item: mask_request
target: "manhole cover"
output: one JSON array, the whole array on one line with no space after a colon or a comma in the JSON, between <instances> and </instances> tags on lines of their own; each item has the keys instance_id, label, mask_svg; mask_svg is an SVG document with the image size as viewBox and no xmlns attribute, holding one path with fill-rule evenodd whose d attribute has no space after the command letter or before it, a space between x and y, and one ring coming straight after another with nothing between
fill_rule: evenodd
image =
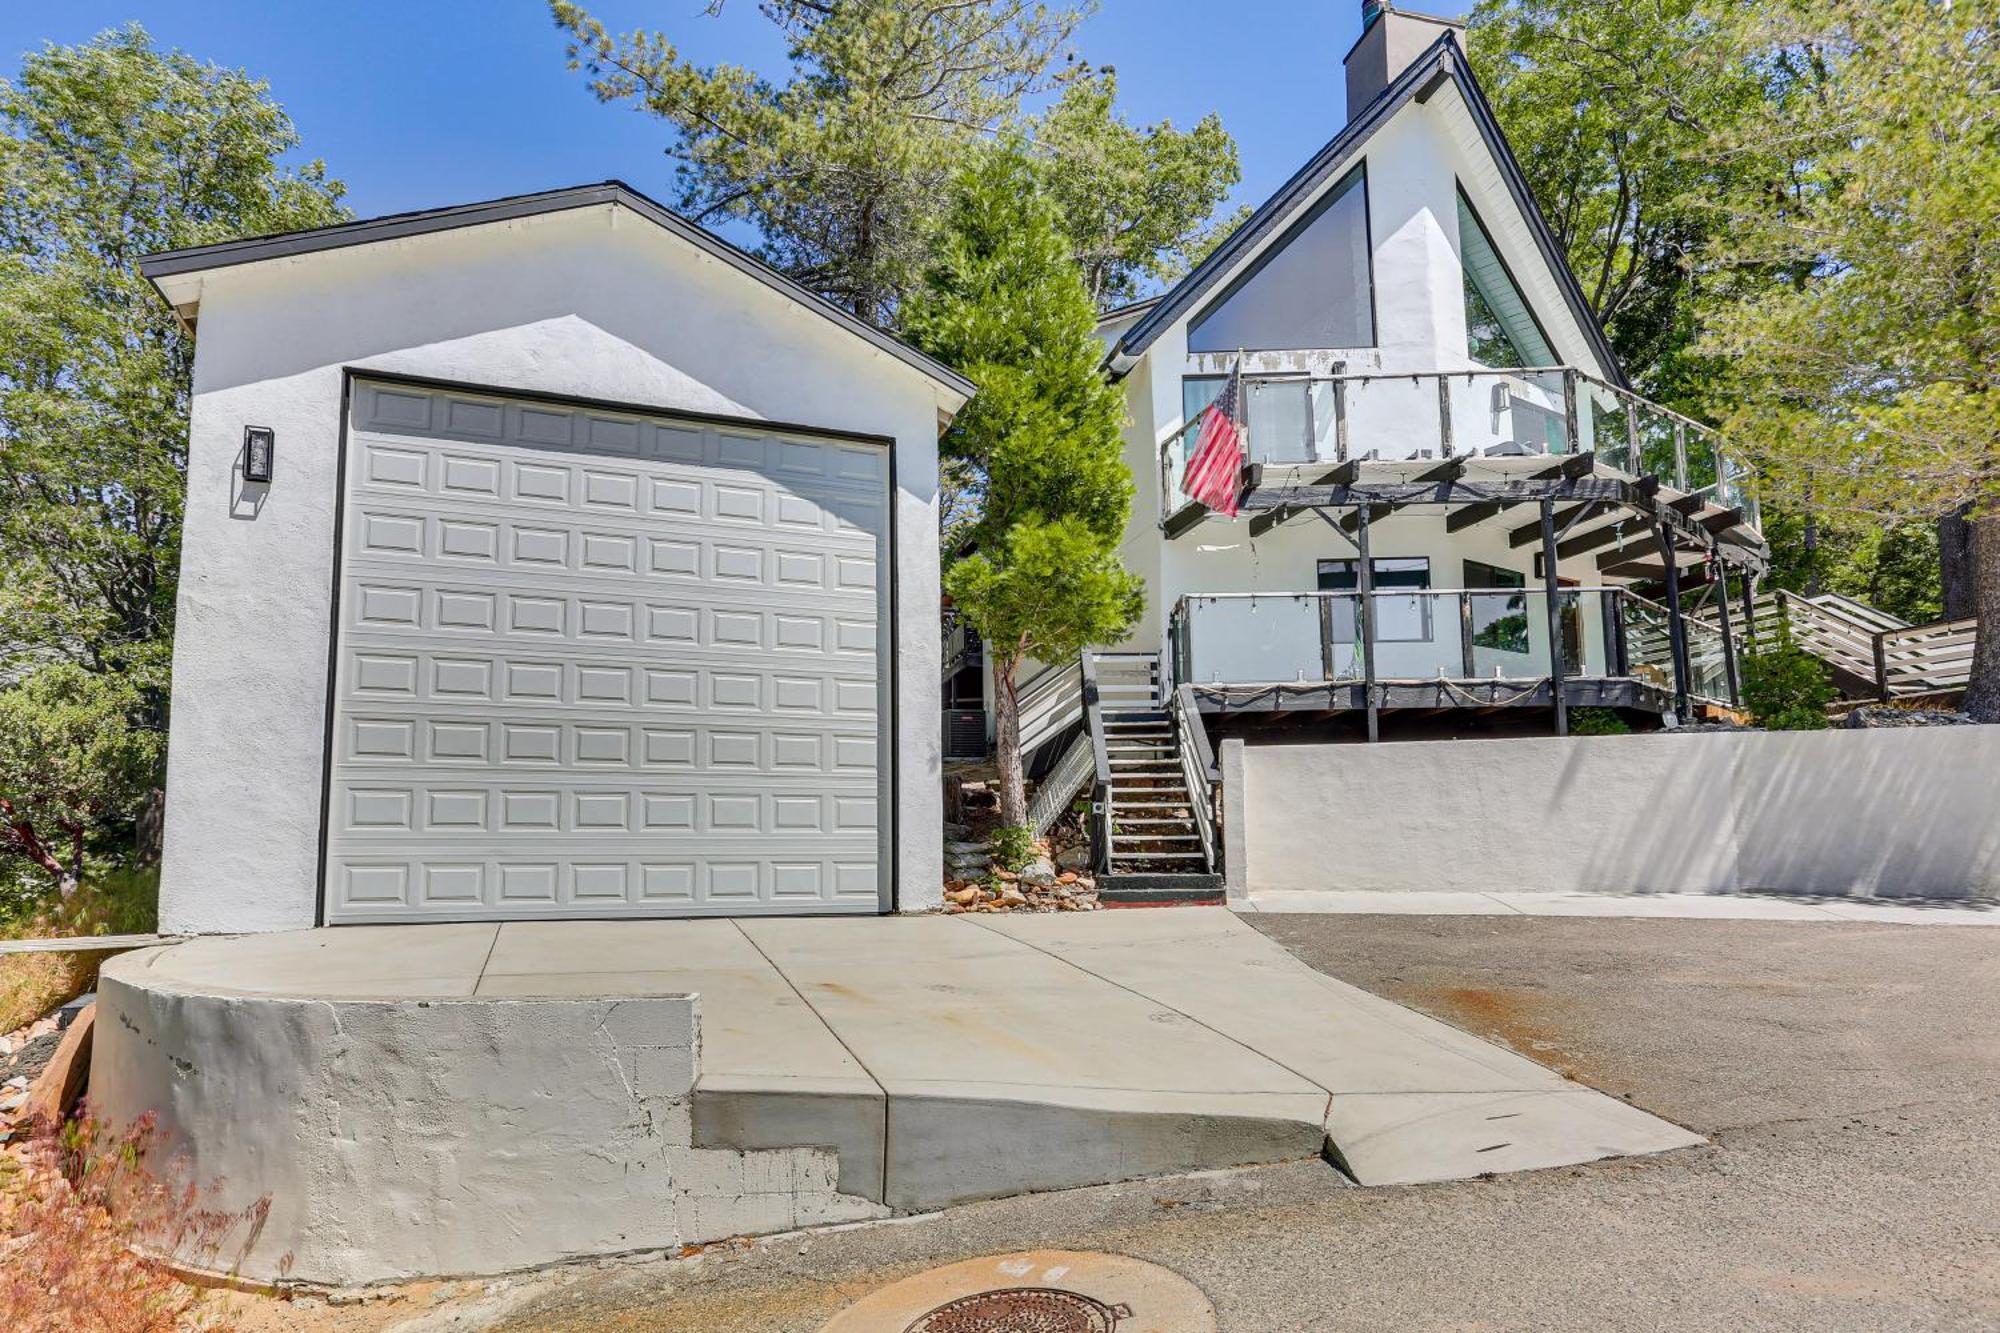
<instances>
[{"instance_id":1,"label":"manhole cover","mask_svg":"<svg viewBox=\"0 0 2000 1333\"><path fill-rule=\"evenodd\" d=\"M1079 1293L1054 1289L1020 1288L976 1293L955 1299L919 1318L904 1333L1115 1333L1118 1323L1132 1314L1128 1306L1110 1306Z\"/></svg>"},{"instance_id":2,"label":"manhole cover","mask_svg":"<svg viewBox=\"0 0 2000 1333\"><path fill-rule=\"evenodd\" d=\"M1065 1333L1215 1333L1214 1309L1191 1282L1164 1268L1121 1256L1089 1252L1033 1251L970 1260L930 1270L873 1292L826 1323L821 1333Z\"/></svg>"}]
</instances>

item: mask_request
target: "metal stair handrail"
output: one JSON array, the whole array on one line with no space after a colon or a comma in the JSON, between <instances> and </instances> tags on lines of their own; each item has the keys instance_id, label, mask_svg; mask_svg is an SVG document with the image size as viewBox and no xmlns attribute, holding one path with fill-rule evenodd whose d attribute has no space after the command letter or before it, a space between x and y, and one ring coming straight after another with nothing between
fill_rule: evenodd
<instances>
[{"instance_id":1,"label":"metal stair handrail","mask_svg":"<svg viewBox=\"0 0 2000 1333\"><path fill-rule=\"evenodd\" d=\"M1169 708L1174 724L1177 753L1188 793L1206 870L1212 874L1217 867L1215 816L1215 792L1220 776L1191 684L1181 684L1169 695Z\"/></svg>"}]
</instances>

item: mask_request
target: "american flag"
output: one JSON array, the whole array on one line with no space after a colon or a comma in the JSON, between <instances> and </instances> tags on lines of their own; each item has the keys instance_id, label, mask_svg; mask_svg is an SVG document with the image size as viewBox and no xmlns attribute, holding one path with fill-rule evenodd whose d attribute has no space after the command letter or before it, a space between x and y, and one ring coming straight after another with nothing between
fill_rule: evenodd
<instances>
[{"instance_id":1,"label":"american flag","mask_svg":"<svg viewBox=\"0 0 2000 1333\"><path fill-rule=\"evenodd\" d=\"M1181 487L1183 494L1230 518L1238 514L1238 486L1244 458L1243 431L1237 419L1240 396L1240 360L1232 369L1221 393L1203 414L1197 447L1182 476Z\"/></svg>"}]
</instances>

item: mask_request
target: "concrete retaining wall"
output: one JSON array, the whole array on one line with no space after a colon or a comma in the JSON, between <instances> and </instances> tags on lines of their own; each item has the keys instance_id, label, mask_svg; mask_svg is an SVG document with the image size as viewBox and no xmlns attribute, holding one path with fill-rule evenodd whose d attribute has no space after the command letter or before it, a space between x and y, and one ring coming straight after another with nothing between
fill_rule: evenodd
<instances>
[{"instance_id":1,"label":"concrete retaining wall","mask_svg":"<svg viewBox=\"0 0 2000 1333\"><path fill-rule=\"evenodd\" d=\"M1309 890L1644 893L1770 892L1946 899L2000 897L2000 819L1995 818L1996 777L2000 777L2000 726L1806 733L1715 733L1301 746L1225 744L1225 792L1233 895Z\"/></svg>"},{"instance_id":2,"label":"concrete retaining wall","mask_svg":"<svg viewBox=\"0 0 2000 1333\"><path fill-rule=\"evenodd\" d=\"M201 992L148 980L152 949L116 958L103 969L91 1090L92 1105L115 1124L156 1112L164 1155L153 1167L210 1190L203 1204L233 1211L270 1200L262 1226L238 1225L218 1256L179 1258L258 1280L339 1286L423 1276L491 1274L585 1256L666 1249L723 1237L883 1214L880 1205L836 1192L836 1154L820 1147L746 1152L692 1148L689 1101L699 1067L698 998L688 995L627 999L311 999Z\"/></svg>"}]
</instances>

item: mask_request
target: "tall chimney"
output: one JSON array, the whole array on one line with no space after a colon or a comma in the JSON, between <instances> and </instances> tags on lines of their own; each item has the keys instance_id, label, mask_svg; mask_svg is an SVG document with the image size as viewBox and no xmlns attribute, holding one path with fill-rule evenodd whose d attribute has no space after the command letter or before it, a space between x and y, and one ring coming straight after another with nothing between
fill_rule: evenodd
<instances>
[{"instance_id":1,"label":"tall chimney","mask_svg":"<svg viewBox=\"0 0 2000 1333\"><path fill-rule=\"evenodd\" d=\"M1347 93L1347 115L1350 123L1446 31L1463 30L1463 22L1404 11L1383 0L1362 0L1363 33L1345 58Z\"/></svg>"}]
</instances>

